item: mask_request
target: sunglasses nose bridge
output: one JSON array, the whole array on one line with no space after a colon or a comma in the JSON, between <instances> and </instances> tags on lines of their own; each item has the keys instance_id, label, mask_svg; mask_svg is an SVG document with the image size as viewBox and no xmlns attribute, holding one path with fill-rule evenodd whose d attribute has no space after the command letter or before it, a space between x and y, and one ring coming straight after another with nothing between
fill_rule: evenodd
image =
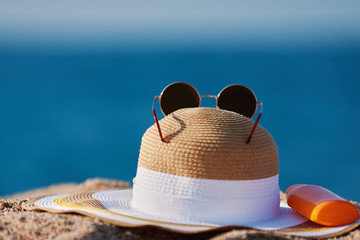
<instances>
[{"instance_id":1,"label":"sunglasses nose bridge","mask_svg":"<svg viewBox=\"0 0 360 240\"><path fill-rule=\"evenodd\" d=\"M217 96L213 95L202 95L199 97L203 98L201 97L206 97L213 98L217 99Z\"/></svg>"},{"instance_id":2,"label":"sunglasses nose bridge","mask_svg":"<svg viewBox=\"0 0 360 240\"><path fill-rule=\"evenodd\" d=\"M217 102L218 96L212 95L201 95L200 98L200 102L203 97L206 98L214 98L216 101L216 108L219 108L217 106ZM201 101L200 103L199 107L201 105Z\"/></svg>"}]
</instances>

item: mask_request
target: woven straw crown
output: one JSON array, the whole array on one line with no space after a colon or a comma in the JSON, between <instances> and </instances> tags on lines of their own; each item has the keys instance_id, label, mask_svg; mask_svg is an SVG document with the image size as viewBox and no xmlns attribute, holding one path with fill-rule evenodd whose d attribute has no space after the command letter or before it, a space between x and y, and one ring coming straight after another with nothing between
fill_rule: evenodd
<instances>
[{"instance_id":1,"label":"woven straw crown","mask_svg":"<svg viewBox=\"0 0 360 240\"><path fill-rule=\"evenodd\" d=\"M276 145L271 135L261 126L257 126L250 144L245 143L254 124L252 120L239 114L229 111L211 108L196 107L198 108L186 108L180 109L167 116L160 121L160 125L164 136L169 136L171 140L167 143L161 141L158 130L155 124L148 129L143 136L140 151L138 166L155 171L181 176L188 177L206 179L231 180L250 180L270 177L278 174L279 170L278 153Z\"/></svg>"}]
</instances>

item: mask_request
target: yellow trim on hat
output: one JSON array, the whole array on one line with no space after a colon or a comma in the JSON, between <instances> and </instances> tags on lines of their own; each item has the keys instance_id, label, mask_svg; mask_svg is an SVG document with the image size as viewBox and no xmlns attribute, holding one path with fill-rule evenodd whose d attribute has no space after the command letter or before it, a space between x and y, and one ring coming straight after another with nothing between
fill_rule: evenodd
<instances>
[{"instance_id":1,"label":"yellow trim on hat","mask_svg":"<svg viewBox=\"0 0 360 240\"><path fill-rule=\"evenodd\" d=\"M60 197L53 200L53 203L57 204L57 205L71 208L75 208L75 210L73 211L80 210L84 210L100 212L119 216L139 221L142 221L150 224L163 226L170 225L186 227L192 227L197 228L202 227L206 229L209 229L216 228L216 226L202 225L196 225L182 224L167 222L156 221L152 220L144 219L139 218L121 214L113 212L107 209L102 209L94 208L86 206L82 206L74 203L64 202L63 199L65 197Z\"/></svg>"}]
</instances>

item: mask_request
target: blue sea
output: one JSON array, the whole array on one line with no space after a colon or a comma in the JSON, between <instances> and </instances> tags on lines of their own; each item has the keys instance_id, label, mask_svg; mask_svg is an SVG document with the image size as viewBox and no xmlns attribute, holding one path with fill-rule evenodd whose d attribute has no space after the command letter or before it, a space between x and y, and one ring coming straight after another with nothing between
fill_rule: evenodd
<instances>
[{"instance_id":1,"label":"blue sea","mask_svg":"<svg viewBox=\"0 0 360 240\"><path fill-rule=\"evenodd\" d=\"M131 181L135 175L141 139L146 129L154 123L151 108L154 96L159 95L164 87L172 82L185 81L196 87L200 94L216 94L229 84L242 84L248 86L264 104L263 115L259 123L271 133L278 145L280 164L280 186L283 191L293 184L303 183L323 186L345 198L360 201L360 109L359 104L360 80L360 51L357 47L336 49L274 49L270 50L212 49L193 50L189 49L141 51L121 49L110 51L89 50L75 51L23 51L1 49L0 57L0 196L65 182L81 182L89 178L97 177ZM215 103L210 99L205 101L203 106L215 107Z\"/></svg>"}]
</instances>

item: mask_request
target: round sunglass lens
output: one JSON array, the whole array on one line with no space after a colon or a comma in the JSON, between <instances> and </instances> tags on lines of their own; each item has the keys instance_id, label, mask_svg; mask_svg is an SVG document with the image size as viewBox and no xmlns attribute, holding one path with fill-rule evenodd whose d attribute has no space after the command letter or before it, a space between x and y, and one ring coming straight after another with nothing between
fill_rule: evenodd
<instances>
[{"instance_id":1,"label":"round sunglass lens","mask_svg":"<svg viewBox=\"0 0 360 240\"><path fill-rule=\"evenodd\" d=\"M163 91L161 95L160 102L160 106L164 114L167 115L177 110L182 108L199 107L200 103L200 97L198 93L195 88L190 85L186 83L180 83L174 83L166 87Z\"/></svg>"},{"instance_id":2,"label":"round sunglass lens","mask_svg":"<svg viewBox=\"0 0 360 240\"><path fill-rule=\"evenodd\" d=\"M232 111L243 115L249 118L252 118L256 111L257 105L257 101L255 96L253 92L248 88L244 86L240 85L232 85L223 89L220 93L218 97L217 106L221 109Z\"/></svg>"}]
</instances>

